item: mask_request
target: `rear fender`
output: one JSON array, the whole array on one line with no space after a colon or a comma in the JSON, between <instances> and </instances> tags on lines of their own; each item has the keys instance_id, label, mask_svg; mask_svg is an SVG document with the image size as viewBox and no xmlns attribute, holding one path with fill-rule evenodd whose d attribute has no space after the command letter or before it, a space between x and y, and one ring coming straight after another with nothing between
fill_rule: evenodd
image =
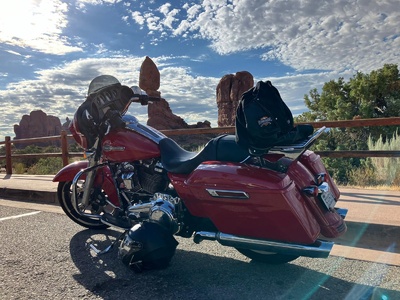
<instances>
[{"instance_id":1,"label":"rear fender","mask_svg":"<svg viewBox=\"0 0 400 300\"><path fill-rule=\"evenodd\" d=\"M114 181L112 177L111 171L107 165L98 169L94 182L94 186L102 188L107 195L109 199L114 205L119 206L119 201L117 192L116 187ZM57 173L53 179L53 182L66 182L70 181L72 182L76 174L80 171L88 167L88 161L79 161L70 164L64 167ZM80 178L80 179L85 181L86 175L84 172Z\"/></svg>"}]
</instances>

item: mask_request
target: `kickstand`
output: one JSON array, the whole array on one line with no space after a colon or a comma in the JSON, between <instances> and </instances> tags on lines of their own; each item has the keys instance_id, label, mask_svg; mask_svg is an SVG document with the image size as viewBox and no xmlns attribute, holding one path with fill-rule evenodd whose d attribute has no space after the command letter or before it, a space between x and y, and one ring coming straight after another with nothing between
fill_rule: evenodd
<instances>
[{"instance_id":1,"label":"kickstand","mask_svg":"<svg viewBox=\"0 0 400 300\"><path fill-rule=\"evenodd\" d=\"M127 230L126 230L114 241L108 246L103 250L99 250L96 246L93 245L93 243L89 243L88 246L95 252L97 256L100 255L108 253L112 250L115 244L122 239L124 235L129 231Z\"/></svg>"}]
</instances>

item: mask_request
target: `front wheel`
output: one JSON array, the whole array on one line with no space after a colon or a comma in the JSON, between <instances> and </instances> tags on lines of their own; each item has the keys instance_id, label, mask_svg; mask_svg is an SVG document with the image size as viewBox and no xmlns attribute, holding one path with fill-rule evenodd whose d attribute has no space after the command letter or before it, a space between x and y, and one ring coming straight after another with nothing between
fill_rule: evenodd
<instances>
[{"instance_id":1,"label":"front wheel","mask_svg":"<svg viewBox=\"0 0 400 300\"><path fill-rule=\"evenodd\" d=\"M91 229L105 229L109 227L97 219L83 216L76 211L72 203L72 181L66 182L59 182L58 187L57 194L60 205L67 216L76 223L84 227ZM89 206L84 208L80 207L85 213L90 213L98 215L103 212L103 207L94 201L91 194ZM82 192L79 192L82 188L84 182L78 182L78 196L80 198L82 196Z\"/></svg>"},{"instance_id":2,"label":"front wheel","mask_svg":"<svg viewBox=\"0 0 400 300\"><path fill-rule=\"evenodd\" d=\"M282 264L287 263L294 260L298 258L300 256L292 255L288 255L271 252L246 249L236 248L237 251L249 258L255 261L270 264Z\"/></svg>"}]
</instances>

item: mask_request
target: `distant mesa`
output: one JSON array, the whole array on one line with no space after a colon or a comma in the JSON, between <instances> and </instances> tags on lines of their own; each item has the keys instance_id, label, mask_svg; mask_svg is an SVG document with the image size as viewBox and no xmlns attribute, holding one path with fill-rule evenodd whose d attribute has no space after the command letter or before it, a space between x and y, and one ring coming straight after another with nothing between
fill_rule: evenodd
<instances>
[{"instance_id":1,"label":"distant mesa","mask_svg":"<svg viewBox=\"0 0 400 300\"><path fill-rule=\"evenodd\" d=\"M24 115L18 125L14 125L15 136L14 140L30 138L61 135L61 130L67 129L67 124L62 125L60 119L54 116L48 115L41 110L35 110L28 115ZM47 146L51 145L58 146L60 145L60 141L49 141L47 142L41 142L31 143L40 146ZM27 145L21 144L16 144L17 147L22 148Z\"/></svg>"}]
</instances>

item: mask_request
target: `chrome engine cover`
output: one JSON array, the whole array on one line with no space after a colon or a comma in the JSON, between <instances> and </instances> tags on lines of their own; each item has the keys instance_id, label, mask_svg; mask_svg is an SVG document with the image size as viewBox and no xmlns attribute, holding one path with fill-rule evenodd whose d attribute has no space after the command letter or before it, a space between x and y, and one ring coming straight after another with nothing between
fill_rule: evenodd
<instances>
[{"instance_id":1,"label":"chrome engine cover","mask_svg":"<svg viewBox=\"0 0 400 300\"><path fill-rule=\"evenodd\" d=\"M134 215L137 219L148 220L159 224L172 233L170 234L175 234L179 232L181 228L181 226L177 218L177 214L176 210L181 199L167 194L155 193L152 201L146 203L138 204L133 205L128 208L130 214Z\"/></svg>"}]
</instances>

